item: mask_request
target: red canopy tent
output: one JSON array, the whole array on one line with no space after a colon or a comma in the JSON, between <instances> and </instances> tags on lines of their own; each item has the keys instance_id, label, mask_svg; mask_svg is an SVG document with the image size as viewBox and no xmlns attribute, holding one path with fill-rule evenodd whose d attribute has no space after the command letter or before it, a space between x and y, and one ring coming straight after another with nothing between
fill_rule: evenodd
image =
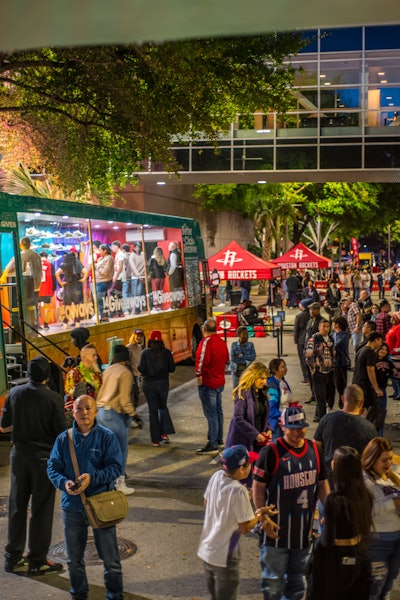
<instances>
[{"instance_id":1,"label":"red canopy tent","mask_svg":"<svg viewBox=\"0 0 400 600\"><path fill-rule=\"evenodd\" d=\"M283 269L302 269L331 268L331 260L313 251L302 243L298 243L298 244L281 256L272 260L273 263L278 265Z\"/></svg>"},{"instance_id":2,"label":"red canopy tent","mask_svg":"<svg viewBox=\"0 0 400 600\"><path fill-rule=\"evenodd\" d=\"M281 275L281 268L277 265L259 258L246 250L235 241L233 241L224 248L208 259L209 270L217 269L220 278L225 280L260 280L262 279L269 280Z\"/></svg>"}]
</instances>

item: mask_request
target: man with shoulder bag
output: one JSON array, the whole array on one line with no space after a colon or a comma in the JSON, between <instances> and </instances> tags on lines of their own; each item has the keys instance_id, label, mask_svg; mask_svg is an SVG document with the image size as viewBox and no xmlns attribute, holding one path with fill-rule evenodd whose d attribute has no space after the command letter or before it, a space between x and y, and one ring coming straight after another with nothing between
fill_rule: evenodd
<instances>
[{"instance_id":1,"label":"man with shoulder bag","mask_svg":"<svg viewBox=\"0 0 400 600\"><path fill-rule=\"evenodd\" d=\"M72 439L77 461L79 476L76 476L76 470L70 448L69 430L64 431L56 439L48 464L48 475L54 486L62 491L62 506L65 542L68 558L68 567L71 585L71 595L74 600L88 600L89 589L84 562L84 554L87 541L89 521L84 504L86 500L114 489L114 482L122 470L122 457L119 443L114 433L98 424L96 420L97 407L94 399L86 395L82 395L75 400L72 408L75 421L72 428ZM104 581L108 600L123 600L123 586L121 566L114 521L108 526L92 524L95 543L98 553L104 564Z\"/></svg>"}]
</instances>

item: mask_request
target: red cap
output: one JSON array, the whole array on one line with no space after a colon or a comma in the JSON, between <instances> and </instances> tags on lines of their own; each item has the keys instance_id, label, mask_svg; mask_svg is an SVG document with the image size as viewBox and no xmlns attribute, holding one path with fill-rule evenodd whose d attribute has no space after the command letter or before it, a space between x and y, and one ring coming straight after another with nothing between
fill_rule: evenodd
<instances>
[{"instance_id":1,"label":"red cap","mask_svg":"<svg viewBox=\"0 0 400 600\"><path fill-rule=\"evenodd\" d=\"M150 332L149 339L149 340L156 341L162 341L162 336L161 331L157 330L153 330Z\"/></svg>"}]
</instances>

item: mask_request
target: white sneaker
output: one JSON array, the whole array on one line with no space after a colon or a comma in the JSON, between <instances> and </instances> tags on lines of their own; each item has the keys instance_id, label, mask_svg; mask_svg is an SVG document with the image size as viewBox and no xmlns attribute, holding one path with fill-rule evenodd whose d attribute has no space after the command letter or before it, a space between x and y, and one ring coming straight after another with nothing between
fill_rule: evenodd
<instances>
[{"instance_id":1,"label":"white sneaker","mask_svg":"<svg viewBox=\"0 0 400 600\"><path fill-rule=\"evenodd\" d=\"M126 495L130 495L134 493L136 489L128 487L125 482L125 476L122 476L115 480L115 488L117 491L121 491L122 493Z\"/></svg>"},{"instance_id":2,"label":"white sneaker","mask_svg":"<svg viewBox=\"0 0 400 600\"><path fill-rule=\"evenodd\" d=\"M221 303L217 306L222 307L226 306L225 305L224 303Z\"/></svg>"}]
</instances>

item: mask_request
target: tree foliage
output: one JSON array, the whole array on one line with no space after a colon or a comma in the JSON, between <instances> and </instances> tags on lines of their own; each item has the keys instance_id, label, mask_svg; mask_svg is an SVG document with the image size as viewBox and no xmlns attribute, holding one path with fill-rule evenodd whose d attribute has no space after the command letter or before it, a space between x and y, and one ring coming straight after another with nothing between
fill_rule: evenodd
<instances>
[{"instance_id":1,"label":"tree foliage","mask_svg":"<svg viewBox=\"0 0 400 600\"><path fill-rule=\"evenodd\" d=\"M207 211L237 211L244 217L253 219L255 230L255 237L262 251L264 258L269 258L278 252L288 229L290 239L295 244L300 241L311 242L318 251L323 251L333 232L344 241L354 236L383 233L388 224L393 225L393 240L400 234L400 227L395 227L400 205L400 191L397 185L358 183L294 183L253 185L241 184L217 185L196 185L195 196L201 199L201 207Z\"/></svg>"},{"instance_id":2,"label":"tree foliage","mask_svg":"<svg viewBox=\"0 0 400 600\"><path fill-rule=\"evenodd\" d=\"M135 171L141 170L149 158L154 162L161 162L168 170L175 167L169 148L174 137L198 132L213 140L222 130L227 130L238 113L251 113L266 108L283 113L293 101L288 89L293 79L293 71L282 62L290 54L296 53L303 44L299 33L283 33L243 38L224 38L137 45L75 48L47 48L40 50L0 54L0 119L9 128L22 129L39 152L43 168L57 175L60 184L70 190L83 190L88 184L97 189L105 189L130 179Z\"/></svg>"}]
</instances>

